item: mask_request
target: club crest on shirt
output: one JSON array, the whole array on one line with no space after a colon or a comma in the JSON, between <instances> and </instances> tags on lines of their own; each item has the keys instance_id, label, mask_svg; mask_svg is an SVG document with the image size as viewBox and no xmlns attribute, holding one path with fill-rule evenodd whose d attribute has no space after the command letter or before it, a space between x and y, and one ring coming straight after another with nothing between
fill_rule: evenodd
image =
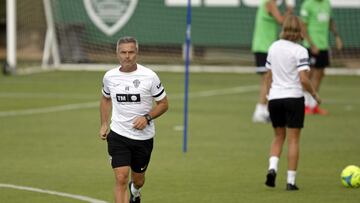
<instances>
[{"instance_id":1,"label":"club crest on shirt","mask_svg":"<svg viewBox=\"0 0 360 203\"><path fill-rule=\"evenodd\" d=\"M129 20L133 14L136 8L138 0L83 0L83 4L88 15L92 22L103 32L107 35L110 36L118 32Z\"/></svg>"},{"instance_id":2,"label":"club crest on shirt","mask_svg":"<svg viewBox=\"0 0 360 203\"><path fill-rule=\"evenodd\" d=\"M137 79L133 81L134 87L137 88L138 88L140 84L140 80Z\"/></svg>"}]
</instances>

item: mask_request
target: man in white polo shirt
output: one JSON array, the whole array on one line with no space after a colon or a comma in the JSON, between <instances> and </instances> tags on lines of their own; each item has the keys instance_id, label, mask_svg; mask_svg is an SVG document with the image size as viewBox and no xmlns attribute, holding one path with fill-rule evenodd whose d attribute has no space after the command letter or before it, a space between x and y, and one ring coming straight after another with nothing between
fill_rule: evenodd
<instances>
[{"instance_id":1,"label":"man in white polo shirt","mask_svg":"<svg viewBox=\"0 0 360 203\"><path fill-rule=\"evenodd\" d=\"M111 163L115 176L115 183L114 194L116 203L122 203L129 202L129 197L127 191L128 185L130 192L130 203L140 203L140 188L144 185L145 177L145 172L149 163L153 145L153 138L155 134L155 128L153 120L167 111L168 107L168 103L166 93L159 78L155 72L141 65L136 63L138 51L138 43L136 39L132 37L123 37L118 40L116 51L120 66L106 72L103 79L102 97L100 103L100 107L101 125L99 134L101 139L107 140L108 146L108 152L111 158ZM129 174L131 170L131 180L129 183ZM111 113L111 122L109 130L109 121ZM155 100L155 105L152 104Z\"/></svg>"}]
</instances>

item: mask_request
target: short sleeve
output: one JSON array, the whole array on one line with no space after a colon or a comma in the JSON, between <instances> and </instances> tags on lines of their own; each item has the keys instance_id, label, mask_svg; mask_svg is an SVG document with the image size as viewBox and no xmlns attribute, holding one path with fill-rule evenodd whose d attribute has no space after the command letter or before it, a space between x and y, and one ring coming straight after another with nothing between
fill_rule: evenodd
<instances>
[{"instance_id":1,"label":"short sleeve","mask_svg":"<svg viewBox=\"0 0 360 203\"><path fill-rule=\"evenodd\" d=\"M310 70L310 61L308 51L303 47L301 47L297 53L296 58L296 63L297 69L299 72L305 70Z\"/></svg>"},{"instance_id":2,"label":"short sleeve","mask_svg":"<svg viewBox=\"0 0 360 203\"><path fill-rule=\"evenodd\" d=\"M269 50L266 60L266 64L265 65L266 69L272 70L271 69L271 65L272 59L271 61L272 56L271 58L272 55L270 51L271 50Z\"/></svg>"},{"instance_id":3,"label":"short sleeve","mask_svg":"<svg viewBox=\"0 0 360 203\"><path fill-rule=\"evenodd\" d=\"M111 97L110 92L109 85L107 81L106 76L105 75L103 79L102 92L103 96L108 97L106 98L110 98Z\"/></svg>"},{"instance_id":4,"label":"short sleeve","mask_svg":"<svg viewBox=\"0 0 360 203\"><path fill-rule=\"evenodd\" d=\"M166 95L165 89L164 88L159 78L155 73L152 79L151 93L155 101L159 101L163 99Z\"/></svg>"}]
</instances>

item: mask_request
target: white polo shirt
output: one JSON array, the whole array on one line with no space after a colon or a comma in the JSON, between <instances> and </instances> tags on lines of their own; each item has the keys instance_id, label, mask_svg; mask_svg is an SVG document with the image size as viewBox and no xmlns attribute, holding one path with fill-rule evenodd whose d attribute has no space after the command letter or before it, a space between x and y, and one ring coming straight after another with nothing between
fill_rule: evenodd
<instances>
[{"instance_id":1,"label":"white polo shirt","mask_svg":"<svg viewBox=\"0 0 360 203\"><path fill-rule=\"evenodd\" d=\"M159 78L155 72L137 63L137 69L132 72L121 72L119 67L110 70L105 73L103 80L103 85L102 94L106 97L112 99L112 114L110 127L112 131L116 132L118 134L131 139L138 140L146 140L155 136L155 127L153 122L146 126L146 128L142 130L138 130L132 127L135 118L149 113L153 106L153 100L158 101L163 99L167 95L161 83Z\"/></svg>"},{"instance_id":2,"label":"white polo shirt","mask_svg":"<svg viewBox=\"0 0 360 203\"><path fill-rule=\"evenodd\" d=\"M299 98L304 96L302 87L299 76L299 72L305 70L310 70L309 63L309 57L308 52L305 48L298 44L287 40L280 39L272 44L269 49L266 65L266 68L272 70L272 82L268 97L268 100L286 98Z\"/></svg>"}]
</instances>

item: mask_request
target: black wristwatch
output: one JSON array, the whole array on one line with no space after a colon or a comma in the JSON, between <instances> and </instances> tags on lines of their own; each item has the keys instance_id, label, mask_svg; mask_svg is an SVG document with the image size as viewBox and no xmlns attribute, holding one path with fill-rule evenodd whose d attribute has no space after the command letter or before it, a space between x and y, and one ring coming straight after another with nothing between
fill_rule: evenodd
<instances>
[{"instance_id":1,"label":"black wristwatch","mask_svg":"<svg viewBox=\"0 0 360 203\"><path fill-rule=\"evenodd\" d=\"M153 118L150 116L152 115L146 114L144 116L146 119L148 124L150 124L150 122L151 122Z\"/></svg>"}]
</instances>

